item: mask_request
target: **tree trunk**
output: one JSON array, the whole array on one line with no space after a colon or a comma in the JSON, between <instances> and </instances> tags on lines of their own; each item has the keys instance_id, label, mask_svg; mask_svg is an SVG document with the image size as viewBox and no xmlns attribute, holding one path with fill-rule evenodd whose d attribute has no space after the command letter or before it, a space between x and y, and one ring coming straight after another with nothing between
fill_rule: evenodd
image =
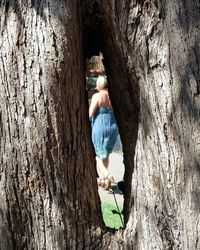
<instances>
[{"instance_id":1,"label":"tree trunk","mask_svg":"<svg viewBox=\"0 0 200 250\"><path fill-rule=\"evenodd\" d=\"M98 241L97 236L89 234L91 228L95 231L102 223L98 194L96 184L95 160L90 141L88 114L85 94L81 35L80 10L76 1L53 1L29 1L29 5L23 1L1 1L0 15L1 19L1 47L0 58L1 80L0 91L1 95L0 102L1 153L0 186L0 249L77 249Z\"/></svg>"},{"instance_id":2,"label":"tree trunk","mask_svg":"<svg viewBox=\"0 0 200 250\"><path fill-rule=\"evenodd\" d=\"M200 191L199 187L200 179L200 146L199 142L200 132L199 120L200 106L200 70L199 66L200 50L199 46L200 38L200 4L195 1L99 1L104 24L104 53L106 64L106 71L109 78L112 100L118 120L124 149L124 155L126 168L125 173L125 179L127 186L125 198L125 213L127 225L125 233L130 233L130 239L134 239L138 249L200 249L199 237L200 227L199 215Z\"/></svg>"},{"instance_id":3,"label":"tree trunk","mask_svg":"<svg viewBox=\"0 0 200 250\"><path fill-rule=\"evenodd\" d=\"M0 85L0 157L1 161L0 176L0 249L153 249L200 249L199 234L200 173L199 116L200 74L199 65L200 51L199 47L200 37L200 4L196 1L147 1L114 1L83 1L84 5L78 1L59 1L55 0L39 1L2 1L0 3L1 30L0 37L1 46L0 57L1 80ZM119 126L124 152L126 193L124 202L126 227L123 231L114 232L105 229L102 219L96 181L95 160L91 142L84 82L84 55L93 54L99 49L103 51L106 71L110 85L109 90ZM93 44L83 45L83 31L88 32L84 25L92 22L87 14L95 6L93 14L99 22L98 30L101 37L98 46ZM93 22L93 33L97 24Z\"/></svg>"}]
</instances>

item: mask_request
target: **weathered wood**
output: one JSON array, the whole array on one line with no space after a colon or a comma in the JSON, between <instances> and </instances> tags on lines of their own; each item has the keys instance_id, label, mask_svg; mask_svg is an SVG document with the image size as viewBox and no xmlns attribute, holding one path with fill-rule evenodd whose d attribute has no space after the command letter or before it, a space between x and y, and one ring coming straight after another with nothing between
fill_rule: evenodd
<instances>
[{"instance_id":1,"label":"weathered wood","mask_svg":"<svg viewBox=\"0 0 200 250\"><path fill-rule=\"evenodd\" d=\"M1 19L1 35L0 68L1 72L0 91L1 95L0 102L1 151L0 206L0 249L78 249L88 245L90 240L95 242L95 236L90 236L89 232L92 227L94 231L102 222L97 192L96 184L95 160L93 155L89 136L89 127L87 106L86 106L81 38L80 8L78 8L78 2L58 1L1 1L0 15Z\"/></svg>"},{"instance_id":2,"label":"weathered wood","mask_svg":"<svg viewBox=\"0 0 200 250\"><path fill-rule=\"evenodd\" d=\"M125 179L131 189L127 191L125 203L126 218L127 224L126 231L131 231L132 239L134 235L138 249L200 249L200 243L198 239L200 230L199 219L199 212L200 192L199 188L200 178L199 166L200 158L200 147L199 143L200 129L199 115L200 111L199 81L200 77L199 62L200 52L199 48L200 36L200 4L196 1L99 1L104 23L105 50L104 54L108 78L111 83L110 89L112 100L118 120L123 143L126 168L125 173ZM135 149L134 161L132 157Z\"/></svg>"},{"instance_id":3,"label":"weathered wood","mask_svg":"<svg viewBox=\"0 0 200 250\"><path fill-rule=\"evenodd\" d=\"M83 1L84 5L78 1L11 1L0 1L0 46L0 157L1 161L0 174L0 249L163 249L200 249L199 237L200 227L199 223L200 181L199 167L200 157L199 133L200 93L199 49L200 35L200 4L196 1L157 0L111 1ZM106 231L102 221L96 182L95 162L91 142L84 82L84 51L82 37L83 25L91 20L84 10L91 10L94 3L97 22L99 31L102 38L98 45L103 51L106 73L108 77L110 94L118 122L124 151L126 192L125 197L125 211L126 229L118 232Z\"/></svg>"}]
</instances>

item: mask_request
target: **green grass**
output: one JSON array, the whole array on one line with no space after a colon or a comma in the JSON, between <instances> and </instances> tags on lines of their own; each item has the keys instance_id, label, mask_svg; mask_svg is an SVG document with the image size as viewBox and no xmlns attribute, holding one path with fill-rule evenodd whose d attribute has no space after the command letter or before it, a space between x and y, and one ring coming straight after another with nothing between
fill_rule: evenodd
<instances>
[{"instance_id":1,"label":"green grass","mask_svg":"<svg viewBox=\"0 0 200 250\"><path fill-rule=\"evenodd\" d=\"M102 212L104 221L107 227L118 229L121 227L123 227L116 205L109 204L105 202L102 202L101 205ZM122 211L122 207L120 205L119 208L120 212ZM121 213L121 215L123 221L123 216Z\"/></svg>"}]
</instances>

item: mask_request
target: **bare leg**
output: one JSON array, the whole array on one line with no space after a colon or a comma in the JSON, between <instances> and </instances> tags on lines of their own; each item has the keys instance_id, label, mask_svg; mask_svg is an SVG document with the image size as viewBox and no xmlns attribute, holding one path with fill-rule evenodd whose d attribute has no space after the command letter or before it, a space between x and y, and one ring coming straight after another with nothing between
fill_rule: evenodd
<instances>
[{"instance_id":1,"label":"bare leg","mask_svg":"<svg viewBox=\"0 0 200 250\"><path fill-rule=\"evenodd\" d=\"M106 169L108 169L109 161L108 157L107 159L102 160L103 164Z\"/></svg>"},{"instance_id":2,"label":"bare leg","mask_svg":"<svg viewBox=\"0 0 200 250\"><path fill-rule=\"evenodd\" d=\"M108 171L109 159L107 159L101 160L100 158L96 157L97 167L97 173L98 171L99 179L97 181L99 186L105 187L107 189L109 188L112 182L114 182L114 178L113 177ZM102 178L104 180L104 184L102 180Z\"/></svg>"},{"instance_id":3,"label":"bare leg","mask_svg":"<svg viewBox=\"0 0 200 250\"><path fill-rule=\"evenodd\" d=\"M97 156L96 158L96 162L97 172L99 177L97 179L98 186L102 186L100 187L105 188L106 184L105 181L105 177L103 177L107 174L106 169L107 168L102 167L101 161Z\"/></svg>"},{"instance_id":4,"label":"bare leg","mask_svg":"<svg viewBox=\"0 0 200 250\"><path fill-rule=\"evenodd\" d=\"M97 171L100 178L106 178L109 174L108 169L107 171L108 165L108 159L107 161L105 160L101 160L100 158L96 157L97 167ZM105 166L104 164L105 161Z\"/></svg>"}]
</instances>

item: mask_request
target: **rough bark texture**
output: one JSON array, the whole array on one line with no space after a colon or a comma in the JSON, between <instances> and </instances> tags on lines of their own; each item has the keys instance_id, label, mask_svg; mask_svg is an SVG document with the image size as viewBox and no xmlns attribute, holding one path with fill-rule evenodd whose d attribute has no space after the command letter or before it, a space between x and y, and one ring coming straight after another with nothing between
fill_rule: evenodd
<instances>
[{"instance_id":1,"label":"rough bark texture","mask_svg":"<svg viewBox=\"0 0 200 250\"><path fill-rule=\"evenodd\" d=\"M124 148L126 170L125 177L126 182L132 178L132 182L126 184L132 188L126 192L131 192L131 197L126 193L125 208L127 225L125 233L130 231L130 238L134 239L138 249L200 249L199 234L200 230L199 217L200 192L199 188L200 178L200 147L199 143L200 129L199 115L200 111L200 71L199 66L200 50L199 46L200 38L200 6L199 1L98 1L104 21L104 33L106 69L111 83L110 90L122 137ZM134 160L132 157L135 141L136 143ZM134 133L138 130L138 136Z\"/></svg>"},{"instance_id":2,"label":"rough bark texture","mask_svg":"<svg viewBox=\"0 0 200 250\"><path fill-rule=\"evenodd\" d=\"M0 161L0 249L146 249L200 249L199 235L200 193L199 187L200 179L200 146L199 142L200 132L200 72L199 68L200 48L200 1L150 0L110 0L84 1L84 6L78 1L59 1L55 0L41 1L1 1L0 3L0 47ZM125 211L126 229L115 233L106 232L102 221L95 177L95 162L91 143L84 84L84 69L83 56L91 56L101 49L104 54L106 71L110 85L110 94L118 122L124 151L126 192L125 197ZM93 37L97 44L88 43L83 49L82 30ZM92 11L94 20L89 18ZM82 14L85 27L82 26Z\"/></svg>"},{"instance_id":3,"label":"rough bark texture","mask_svg":"<svg viewBox=\"0 0 200 250\"><path fill-rule=\"evenodd\" d=\"M95 163L89 138L89 125L87 113L84 83L80 14L79 3L75 1L1 1L0 15L1 19L0 84L0 148L1 167L0 172L0 249L75 249L98 243L98 239L90 232L91 228L94 232L102 222L98 197L97 188L90 188L96 186L95 175Z\"/></svg>"}]
</instances>

